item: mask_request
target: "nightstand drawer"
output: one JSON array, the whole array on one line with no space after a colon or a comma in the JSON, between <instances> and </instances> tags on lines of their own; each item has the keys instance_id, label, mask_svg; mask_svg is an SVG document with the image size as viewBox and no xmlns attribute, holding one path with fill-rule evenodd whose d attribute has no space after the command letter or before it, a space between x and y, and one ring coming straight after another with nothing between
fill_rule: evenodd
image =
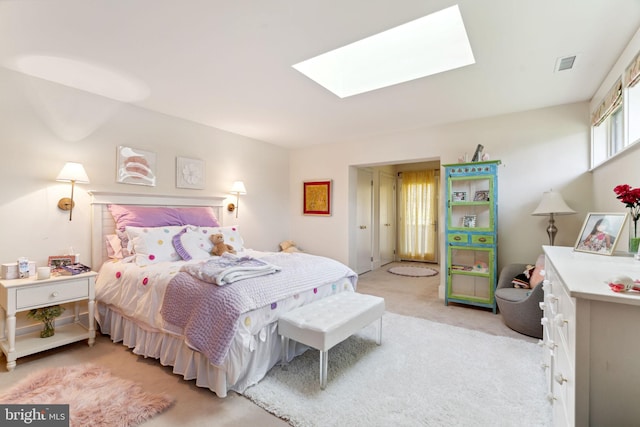
<instances>
[{"instance_id":1,"label":"nightstand drawer","mask_svg":"<svg viewBox=\"0 0 640 427\"><path fill-rule=\"evenodd\" d=\"M88 298L89 294L89 285L88 280L76 280L62 281L35 286L34 285L21 289L16 289L16 306L17 310L22 310L31 307L42 306L43 304L52 305L79 299Z\"/></svg>"}]
</instances>

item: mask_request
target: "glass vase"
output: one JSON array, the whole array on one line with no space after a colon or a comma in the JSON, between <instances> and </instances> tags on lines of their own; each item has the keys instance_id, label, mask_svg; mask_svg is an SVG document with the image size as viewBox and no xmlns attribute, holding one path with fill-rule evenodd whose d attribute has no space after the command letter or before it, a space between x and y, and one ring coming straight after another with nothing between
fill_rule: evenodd
<instances>
[{"instance_id":1,"label":"glass vase","mask_svg":"<svg viewBox=\"0 0 640 427\"><path fill-rule=\"evenodd\" d=\"M629 225L629 253L635 254L638 253L638 249L640 244L640 237L638 237L637 228L637 220L635 221L631 221Z\"/></svg>"},{"instance_id":2,"label":"glass vase","mask_svg":"<svg viewBox=\"0 0 640 427\"><path fill-rule=\"evenodd\" d=\"M55 319L51 319L43 320L44 328L41 332L40 335L41 338L45 338L53 336L55 333Z\"/></svg>"}]
</instances>

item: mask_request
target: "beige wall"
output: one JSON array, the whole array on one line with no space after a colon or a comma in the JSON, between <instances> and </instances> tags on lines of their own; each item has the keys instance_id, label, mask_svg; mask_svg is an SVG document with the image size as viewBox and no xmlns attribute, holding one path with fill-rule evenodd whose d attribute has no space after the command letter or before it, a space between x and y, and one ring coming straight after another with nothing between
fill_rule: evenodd
<instances>
[{"instance_id":1,"label":"beige wall","mask_svg":"<svg viewBox=\"0 0 640 427\"><path fill-rule=\"evenodd\" d=\"M548 243L546 232L547 218L529 215L537 206L543 192L551 189L561 192L570 206L577 211L577 215L558 217L556 223L559 230L555 244L573 246L585 215L592 207L591 191L592 181L589 171L589 141L588 104L585 102L411 131L340 145L318 146L291 151L291 214L292 233L299 245L315 253L334 257L352 266L355 261L354 234L355 189L353 173L349 167L368 165L392 164L439 159L442 164L453 163L466 152L471 156L478 143L483 144L492 159L501 159L502 165L499 169L499 266L514 262L533 262L541 251L541 246ZM302 200L301 188L303 179L332 178L334 183L333 214L330 218L302 216L301 212Z\"/></svg>"},{"instance_id":2,"label":"beige wall","mask_svg":"<svg viewBox=\"0 0 640 427\"><path fill-rule=\"evenodd\" d=\"M25 256L41 265L45 264L48 256L66 253L70 245L81 254L81 262L90 263L90 190L169 195L226 196L235 201L227 192L234 180L244 180L249 194L241 196L239 219L225 212L223 222L228 225L239 224L248 247L265 250L277 250L280 241L290 238L288 223L289 187L288 152L280 147L88 94L58 85L31 78L0 68L0 140L2 164L0 171L0 222L2 226L2 244L0 248L0 263L13 262L20 256ZM116 148L120 144L157 152L157 187L116 184ZM91 180L90 184L76 186L73 222L68 222L68 212L60 211L56 206L60 197L69 197L70 185L56 182L55 178L66 161L82 162ZM175 185L175 156L199 158L206 160L206 185L204 190L177 189Z\"/></svg>"}]
</instances>

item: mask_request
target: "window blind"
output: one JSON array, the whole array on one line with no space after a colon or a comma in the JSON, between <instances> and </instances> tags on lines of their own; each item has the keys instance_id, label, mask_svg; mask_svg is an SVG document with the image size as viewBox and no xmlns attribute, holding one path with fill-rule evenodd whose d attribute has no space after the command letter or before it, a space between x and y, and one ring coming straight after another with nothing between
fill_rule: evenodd
<instances>
[{"instance_id":1,"label":"window blind","mask_svg":"<svg viewBox=\"0 0 640 427\"><path fill-rule=\"evenodd\" d=\"M631 63L628 67L625 72L625 87L632 87L636 85L640 80L640 54L638 54Z\"/></svg>"},{"instance_id":2,"label":"window blind","mask_svg":"<svg viewBox=\"0 0 640 427\"><path fill-rule=\"evenodd\" d=\"M622 99L622 82L620 78L610 90L605 97L603 101L593 113L592 116L592 124L595 128L602 123L621 105Z\"/></svg>"}]
</instances>

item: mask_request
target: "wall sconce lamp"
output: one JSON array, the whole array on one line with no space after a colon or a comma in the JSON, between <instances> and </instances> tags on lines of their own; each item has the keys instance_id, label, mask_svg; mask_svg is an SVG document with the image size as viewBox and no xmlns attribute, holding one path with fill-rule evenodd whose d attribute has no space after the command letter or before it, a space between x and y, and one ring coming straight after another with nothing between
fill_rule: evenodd
<instances>
[{"instance_id":1,"label":"wall sconce lamp","mask_svg":"<svg viewBox=\"0 0 640 427\"><path fill-rule=\"evenodd\" d=\"M531 213L538 216L549 215L549 224L547 230L551 246L553 246L555 237L557 230L555 223L554 215L566 215L575 214L576 212L567 205L560 193L551 190L547 192L544 192L538 207Z\"/></svg>"},{"instance_id":2,"label":"wall sconce lamp","mask_svg":"<svg viewBox=\"0 0 640 427\"><path fill-rule=\"evenodd\" d=\"M247 194L247 192L244 183L241 181L235 181L232 186L229 192L236 195L236 204L229 203L227 207L228 211L232 212L235 210L236 214L236 218L238 217L239 203L239 195L243 195Z\"/></svg>"},{"instance_id":3,"label":"wall sconce lamp","mask_svg":"<svg viewBox=\"0 0 640 427\"><path fill-rule=\"evenodd\" d=\"M75 183L87 184L90 182L82 164L79 163L67 162L57 177L55 181L67 182L71 182L71 198L61 198L58 203L58 208L62 210L69 210L69 221L72 221L72 212L74 205L73 196Z\"/></svg>"}]
</instances>

